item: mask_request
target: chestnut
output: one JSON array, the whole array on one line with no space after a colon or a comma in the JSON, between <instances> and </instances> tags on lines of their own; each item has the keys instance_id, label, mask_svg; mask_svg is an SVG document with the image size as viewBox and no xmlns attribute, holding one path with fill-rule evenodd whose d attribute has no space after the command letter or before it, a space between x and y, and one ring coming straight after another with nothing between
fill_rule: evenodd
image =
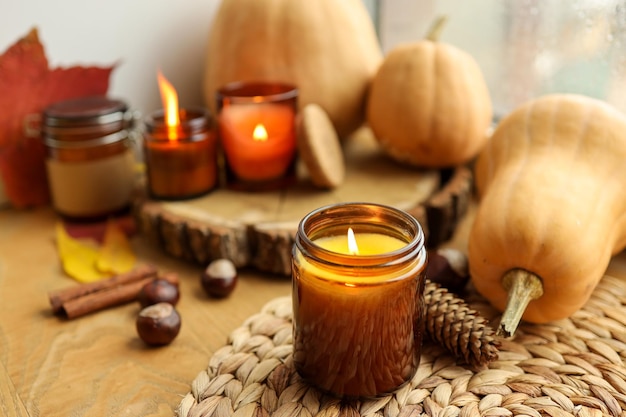
<instances>
[{"instance_id":1,"label":"chestnut","mask_svg":"<svg viewBox=\"0 0 626 417\"><path fill-rule=\"evenodd\" d=\"M216 298L224 298L231 294L235 288L238 280L237 271L232 261L228 259L218 259L211 262L204 271L201 276L201 283L204 290L209 296Z\"/></svg>"},{"instance_id":2,"label":"chestnut","mask_svg":"<svg viewBox=\"0 0 626 417\"><path fill-rule=\"evenodd\" d=\"M169 344L175 339L179 332L181 327L181 318L179 314L172 304L161 302L143 308L139 313L136 320L136 329L139 336L146 344L153 346L160 346Z\"/></svg>"},{"instance_id":3,"label":"chestnut","mask_svg":"<svg viewBox=\"0 0 626 417\"><path fill-rule=\"evenodd\" d=\"M165 279L157 278L144 285L138 293L137 298L142 308L161 302L166 302L174 306L176 305L179 299L179 291L178 286Z\"/></svg>"},{"instance_id":4,"label":"chestnut","mask_svg":"<svg viewBox=\"0 0 626 417\"><path fill-rule=\"evenodd\" d=\"M428 263L425 274L425 278L442 286L452 292L457 294L462 293L469 280L469 272L467 256L462 251L452 248L440 248L428 252Z\"/></svg>"}]
</instances>

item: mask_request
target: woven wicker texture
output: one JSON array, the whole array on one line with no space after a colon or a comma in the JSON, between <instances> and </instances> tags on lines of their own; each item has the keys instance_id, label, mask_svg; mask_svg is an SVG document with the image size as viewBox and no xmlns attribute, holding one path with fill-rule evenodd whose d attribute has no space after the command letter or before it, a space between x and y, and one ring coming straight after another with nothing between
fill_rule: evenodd
<instances>
[{"instance_id":1,"label":"woven wicker texture","mask_svg":"<svg viewBox=\"0 0 626 417\"><path fill-rule=\"evenodd\" d=\"M379 398L354 401L341 401L324 394L304 383L293 369L291 357L292 348L291 299L286 297L273 300L229 335L229 341L210 358L208 368L199 373L176 410L178 417L213 416L217 417L238 416L306 417L311 416L379 416L383 417L446 416L626 416L626 286L626 282L606 275L584 308L568 319L546 325L521 325L514 339L502 341L498 359L482 369L473 369L459 363L441 347L430 343L424 345L419 369L412 381L392 394ZM466 301L489 319L498 319L497 315L478 295L470 294Z\"/></svg>"}]
</instances>

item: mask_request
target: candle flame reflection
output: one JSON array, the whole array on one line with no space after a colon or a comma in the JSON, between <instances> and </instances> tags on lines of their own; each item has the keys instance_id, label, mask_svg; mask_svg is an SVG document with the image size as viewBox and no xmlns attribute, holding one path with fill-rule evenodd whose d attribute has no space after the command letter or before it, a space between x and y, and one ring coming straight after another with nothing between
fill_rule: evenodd
<instances>
[{"instance_id":1,"label":"candle flame reflection","mask_svg":"<svg viewBox=\"0 0 626 417\"><path fill-rule=\"evenodd\" d=\"M354 255L359 255L359 251L355 236L353 231L351 227L348 230L348 244L349 254Z\"/></svg>"},{"instance_id":2,"label":"candle flame reflection","mask_svg":"<svg viewBox=\"0 0 626 417\"><path fill-rule=\"evenodd\" d=\"M267 131L263 125L264 124L257 124L254 129L253 134L253 139L256 141L267 141L268 137Z\"/></svg>"},{"instance_id":3,"label":"candle flame reflection","mask_svg":"<svg viewBox=\"0 0 626 417\"><path fill-rule=\"evenodd\" d=\"M175 141L178 137L178 127L180 124L179 110L177 93L171 84L162 74L160 69L157 74L159 89L164 108L164 114L166 126L168 127L168 138Z\"/></svg>"}]
</instances>

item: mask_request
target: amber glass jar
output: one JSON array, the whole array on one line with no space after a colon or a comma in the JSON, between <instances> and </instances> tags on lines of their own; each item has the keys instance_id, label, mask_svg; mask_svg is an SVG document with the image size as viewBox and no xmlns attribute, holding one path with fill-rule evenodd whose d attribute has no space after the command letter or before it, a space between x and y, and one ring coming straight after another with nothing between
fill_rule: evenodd
<instances>
[{"instance_id":1,"label":"amber glass jar","mask_svg":"<svg viewBox=\"0 0 626 417\"><path fill-rule=\"evenodd\" d=\"M418 368L423 330L423 298L424 272L427 261L422 229L418 222L409 214L388 206L360 203L346 203L320 208L307 215L299 224L293 252L294 365L299 374L306 380L324 391L343 397L371 397L391 392L410 380ZM355 233L356 250L348 244L348 227Z\"/></svg>"},{"instance_id":2,"label":"amber glass jar","mask_svg":"<svg viewBox=\"0 0 626 417\"><path fill-rule=\"evenodd\" d=\"M147 117L145 121L144 142L144 154L147 170L147 183L149 194L155 198L173 200L197 197L211 191L217 184L217 154L215 134L212 129L212 120L207 109L180 109L179 114L180 124L170 128L166 123L163 110L156 112Z\"/></svg>"},{"instance_id":3,"label":"amber glass jar","mask_svg":"<svg viewBox=\"0 0 626 417\"><path fill-rule=\"evenodd\" d=\"M123 212L130 206L134 184L134 156L131 145L130 130L133 124L133 117L127 106L123 101L111 99L103 96L96 96L56 102L43 111L42 130L43 139L48 152L46 164L51 195L53 205L59 214L72 219L95 219Z\"/></svg>"}]
</instances>

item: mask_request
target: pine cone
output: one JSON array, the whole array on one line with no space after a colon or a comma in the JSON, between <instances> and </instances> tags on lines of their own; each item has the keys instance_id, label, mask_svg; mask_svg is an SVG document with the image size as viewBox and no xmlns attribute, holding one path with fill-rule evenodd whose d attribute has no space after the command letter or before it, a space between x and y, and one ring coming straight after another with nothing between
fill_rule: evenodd
<instances>
[{"instance_id":1,"label":"pine cone","mask_svg":"<svg viewBox=\"0 0 626 417\"><path fill-rule=\"evenodd\" d=\"M425 304L425 334L432 340L448 350L457 358L465 360L469 365L481 367L498 358L498 348L500 344L494 336L495 332L489 325L486 319L468 305L464 301L436 283L426 279L424 294Z\"/></svg>"}]
</instances>

